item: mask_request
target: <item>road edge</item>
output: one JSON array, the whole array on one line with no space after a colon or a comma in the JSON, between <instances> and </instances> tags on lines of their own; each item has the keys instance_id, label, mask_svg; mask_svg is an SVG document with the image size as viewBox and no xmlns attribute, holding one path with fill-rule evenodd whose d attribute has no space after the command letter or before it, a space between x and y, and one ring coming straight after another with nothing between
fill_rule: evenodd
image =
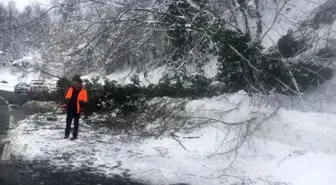
<instances>
[{"instance_id":1,"label":"road edge","mask_svg":"<svg viewBox=\"0 0 336 185\"><path fill-rule=\"evenodd\" d=\"M8 101L4 98L1 96L0 95L0 99L1 99L7 104L5 105L9 105Z\"/></svg>"},{"instance_id":2,"label":"road edge","mask_svg":"<svg viewBox=\"0 0 336 185\"><path fill-rule=\"evenodd\" d=\"M11 157L9 150L9 145L8 147L9 140L8 135L8 131L5 133L7 133L5 138L3 142L4 144L4 146L0 161L4 162L5 161L9 161L10 159L10 155ZM14 125L14 116L12 114L12 110L11 106L6 99L0 96L0 100L1 98L6 104L8 108L8 117L9 115L8 124L8 129L12 129Z\"/></svg>"}]
</instances>

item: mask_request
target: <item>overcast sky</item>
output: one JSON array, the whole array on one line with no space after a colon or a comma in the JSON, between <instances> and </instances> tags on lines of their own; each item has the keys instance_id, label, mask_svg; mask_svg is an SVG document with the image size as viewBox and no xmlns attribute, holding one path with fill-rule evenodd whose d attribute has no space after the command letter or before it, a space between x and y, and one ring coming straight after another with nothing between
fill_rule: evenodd
<instances>
[{"instance_id":1,"label":"overcast sky","mask_svg":"<svg viewBox=\"0 0 336 185\"><path fill-rule=\"evenodd\" d=\"M45 4L49 1L47 0L0 0L0 2L5 3L3 4L7 4L10 1L15 1L16 4L19 10L22 10L24 7L32 2L36 2Z\"/></svg>"}]
</instances>

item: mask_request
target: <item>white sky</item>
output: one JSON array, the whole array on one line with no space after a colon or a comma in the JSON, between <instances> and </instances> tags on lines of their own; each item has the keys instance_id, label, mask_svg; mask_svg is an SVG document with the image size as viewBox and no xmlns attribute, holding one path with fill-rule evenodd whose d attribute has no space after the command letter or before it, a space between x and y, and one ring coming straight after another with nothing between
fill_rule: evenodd
<instances>
[{"instance_id":1,"label":"white sky","mask_svg":"<svg viewBox=\"0 0 336 185\"><path fill-rule=\"evenodd\" d=\"M9 1L14 1L19 10L23 10L24 7L29 4L33 2L39 2L37 3L47 4L48 0L0 0L0 2L4 3L6 6Z\"/></svg>"}]
</instances>

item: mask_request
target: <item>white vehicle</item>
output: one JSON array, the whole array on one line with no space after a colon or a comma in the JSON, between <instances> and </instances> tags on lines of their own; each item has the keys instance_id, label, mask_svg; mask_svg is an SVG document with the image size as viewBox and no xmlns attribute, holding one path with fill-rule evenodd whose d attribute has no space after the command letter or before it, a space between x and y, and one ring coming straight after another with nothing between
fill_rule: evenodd
<instances>
[{"instance_id":1,"label":"white vehicle","mask_svg":"<svg viewBox=\"0 0 336 185\"><path fill-rule=\"evenodd\" d=\"M30 92L33 93L38 93L48 91L48 88L46 84L43 80L32 80L30 84Z\"/></svg>"},{"instance_id":2,"label":"white vehicle","mask_svg":"<svg viewBox=\"0 0 336 185\"><path fill-rule=\"evenodd\" d=\"M15 85L14 89L14 93L29 93L27 92L31 89L30 88L28 84L24 82L22 82L18 83L17 85Z\"/></svg>"},{"instance_id":3,"label":"white vehicle","mask_svg":"<svg viewBox=\"0 0 336 185\"><path fill-rule=\"evenodd\" d=\"M50 82L46 84L48 88L48 92L51 93L57 92L58 88L57 87L57 81L55 82Z\"/></svg>"}]
</instances>

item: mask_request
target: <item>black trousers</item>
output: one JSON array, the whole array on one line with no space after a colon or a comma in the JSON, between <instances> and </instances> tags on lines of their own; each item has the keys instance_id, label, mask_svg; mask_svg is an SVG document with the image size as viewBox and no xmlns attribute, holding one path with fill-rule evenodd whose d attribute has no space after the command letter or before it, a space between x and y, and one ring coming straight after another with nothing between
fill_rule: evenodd
<instances>
[{"instance_id":1,"label":"black trousers","mask_svg":"<svg viewBox=\"0 0 336 185\"><path fill-rule=\"evenodd\" d=\"M78 135L79 121L80 114L77 113L73 111L67 111L66 123L65 136L67 136L67 138L70 134L72 120L74 120L74 124L73 137L76 138L77 138Z\"/></svg>"}]
</instances>

